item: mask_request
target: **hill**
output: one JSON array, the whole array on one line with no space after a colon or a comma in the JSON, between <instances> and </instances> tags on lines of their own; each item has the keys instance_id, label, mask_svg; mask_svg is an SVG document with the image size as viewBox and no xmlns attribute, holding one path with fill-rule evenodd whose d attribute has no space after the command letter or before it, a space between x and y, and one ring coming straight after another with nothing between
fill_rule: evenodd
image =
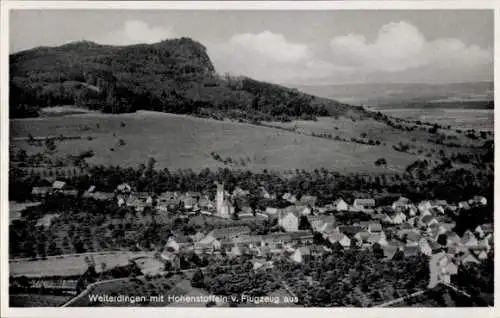
<instances>
[{"instance_id":1,"label":"hill","mask_svg":"<svg viewBox=\"0 0 500 318\"><path fill-rule=\"evenodd\" d=\"M75 105L109 113L125 113L140 110L150 110L182 114L191 114L203 117L230 118L250 122L257 122L263 120L274 120L285 121L297 118L312 119L316 116L341 115L355 117L368 116L363 109L302 93L295 89L253 80L245 77L220 76L216 72L202 44L187 38L162 41L158 43L126 46L114 46L100 45L90 42L76 42L56 47L40 47L10 55L10 118L29 117L36 116L40 107L66 105Z\"/></svg>"}]
</instances>

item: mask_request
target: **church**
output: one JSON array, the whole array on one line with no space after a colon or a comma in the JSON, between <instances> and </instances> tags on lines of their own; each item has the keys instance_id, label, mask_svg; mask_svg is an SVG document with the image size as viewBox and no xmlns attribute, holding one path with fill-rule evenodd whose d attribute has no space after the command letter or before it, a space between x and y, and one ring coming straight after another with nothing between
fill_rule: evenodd
<instances>
[{"instance_id":1,"label":"church","mask_svg":"<svg viewBox=\"0 0 500 318\"><path fill-rule=\"evenodd\" d=\"M235 210L235 209L232 203L226 198L224 189L224 185L222 184L217 183L216 204L216 210L217 216L224 218L229 218L234 214Z\"/></svg>"}]
</instances>

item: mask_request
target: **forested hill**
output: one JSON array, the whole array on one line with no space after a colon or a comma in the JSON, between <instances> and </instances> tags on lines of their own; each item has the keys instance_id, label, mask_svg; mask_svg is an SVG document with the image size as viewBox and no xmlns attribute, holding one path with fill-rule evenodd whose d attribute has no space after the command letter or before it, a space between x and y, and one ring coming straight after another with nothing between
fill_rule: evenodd
<instances>
[{"instance_id":1,"label":"forested hill","mask_svg":"<svg viewBox=\"0 0 500 318\"><path fill-rule=\"evenodd\" d=\"M365 115L363 109L302 93L296 90L243 77L222 76L217 74L203 45L188 38L180 38L147 45L115 46L100 45L90 42L76 42L56 47L40 47L10 55L10 117L27 117L36 116L40 107L63 105L75 105L110 113L132 112L141 109L219 118L232 118L251 122L265 120L278 120L285 121L296 118L310 119L324 115L356 117Z\"/></svg>"}]
</instances>

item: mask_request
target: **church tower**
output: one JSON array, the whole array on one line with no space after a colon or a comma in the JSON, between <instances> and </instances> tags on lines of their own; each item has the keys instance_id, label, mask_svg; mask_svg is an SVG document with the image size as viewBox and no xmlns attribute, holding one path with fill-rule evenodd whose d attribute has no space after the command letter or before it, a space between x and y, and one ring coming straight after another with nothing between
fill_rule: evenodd
<instances>
[{"instance_id":1,"label":"church tower","mask_svg":"<svg viewBox=\"0 0 500 318\"><path fill-rule=\"evenodd\" d=\"M224 204L224 185L217 182L216 204L216 208L217 214L223 214Z\"/></svg>"}]
</instances>

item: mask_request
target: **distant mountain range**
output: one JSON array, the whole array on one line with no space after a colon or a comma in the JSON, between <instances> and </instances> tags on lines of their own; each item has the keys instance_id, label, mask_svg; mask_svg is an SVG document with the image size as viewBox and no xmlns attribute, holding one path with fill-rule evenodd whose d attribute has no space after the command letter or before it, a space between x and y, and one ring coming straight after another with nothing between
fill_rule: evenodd
<instances>
[{"instance_id":1,"label":"distant mountain range","mask_svg":"<svg viewBox=\"0 0 500 318\"><path fill-rule=\"evenodd\" d=\"M29 117L36 116L40 107L46 107L64 105L75 105L110 113L124 113L139 110L150 110L218 118L229 118L251 122L265 120L274 120L285 121L298 118L305 119L328 115L361 116L365 113L363 109L302 93L297 90L278 85L258 81L245 77L220 76L216 71L203 45L189 38L179 38L156 43L125 46L101 45L87 41L71 43L57 47L40 47L10 55L10 117Z\"/></svg>"},{"instance_id":2,"label":"distant mountain range","mask_svg":"<svg viewBox=\"0 0 500 318\"><path fill-rule=\"evenodd\" d=\"M328 98L355 105L374 106L393 108L429 107L436 108L481 108L486 109L493 108L494 92L494 87L493 82L475 82L471 83L436 84L404 83L349 84L340 85L296 86L301 91L321 97Z\"/></svg>"}]
</instances>

